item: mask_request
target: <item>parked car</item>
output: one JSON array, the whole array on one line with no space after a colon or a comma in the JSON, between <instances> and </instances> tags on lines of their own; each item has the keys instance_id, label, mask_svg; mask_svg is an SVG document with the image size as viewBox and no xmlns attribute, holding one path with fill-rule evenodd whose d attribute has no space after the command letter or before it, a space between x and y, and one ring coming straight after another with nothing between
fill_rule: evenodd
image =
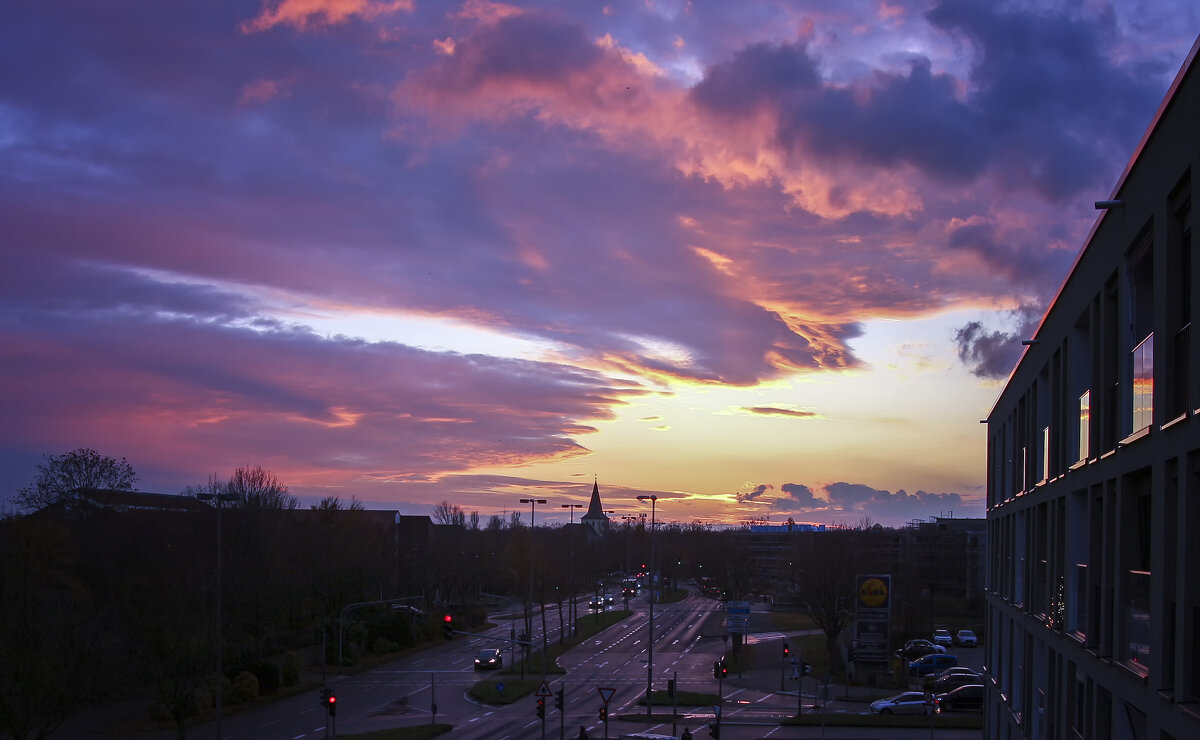
<instances>
[{"instance_id":1,"label":"parked car","mask_svg":"<svg viewBox=\"0 0 1200 740\"><path fill-rule=\"evenodd\" d=\"M984 687L979 684L971 684L961 686L943 694L936 696L942 711L981 711L984 697Z\"/></svg>"},{"instance_id":2,"label":"parked car","mask_svg":"<svg viewBox=\"0 0 1200 740\"><path fill-rule=\"evenodd\" d=\"M896 653L897 657L907 661L911 661L931 653L944 653L946 649L942 646L936 645L928 640L922 639L910 640Z\"/></svg>"},{"instance_id":3,"label":"parked car","mask_svg":"<svg viewBox=\"0 0 1200 740\"><path fill-rule=\"evenodd\" d=\"M939 672L947 668L958 666L957 656L950 654L939 654L935 653L926 655L914 661L910 662L908 667L911 674L920 676L924 676Z\"/></svg>"},{"instance_id":4,"label":"parked car","mask_svg":"<svg viewBox=\"0 0 1200 740\"><path fill-rule=\"evenodd\" d=\"M869 706L871 712L882 714L918 714L931 715L936 712L936 705L931 694L927 694L923 692L905 692L894 696L872 702Z\"/></svg>"},{"instance_id":5,"label":"parked car","mask_svg":"<svg viewBox=\"0 0 1200 740\"><path fill-rule=\"evenodd\" d=\"M978 672L970 668L959 666L956 666L947 668L939 672L927 675L928 681L936 680L949 675L956 674L965 674L975 676L979 676Z\"/></svg>"},{"instance_id":6,"label":"parked car","mask_svg":"<svg viewBox=\"0 0 1200 740\"><path fill-rule=\"evenodd\" d=\"M982 684L982 677L973 672L961 672L942 675L926 683L927 689L937 694L941 694L949 692L961 686Z\"/></svg>"},{"instance_id":7,"label":"parked car","mask_svg":"<svg viewBox=\"0 0 1200 740\"><path fill-rule=\"evenodd\" d=\"M932 642L937 645L946 646L952 645L953 641L953 637L948 629L935 629L932 638Z\"/></svg>"},{"instance_id":8,"label":"parked car","mask_svg":"<svg viewBox=\"0 0 1200 740\"><path fill-rule=\"evenodd\" d=\"M487 649L479 652L474 659L474 670L500 669L503 663L502 654L499 649Z\"/></svg>"},{"instance_id":9,"label":"parked car","mask_svg":"<svg viewBox=\"0 0 1200 740\"><path fill-rule=\"evenodd\" d=\"M973 631L968 629L960 629L956 635L956 641L960 646L973 647L978 646L978 641L977 637Z\"/></svg>"}]
</instances>

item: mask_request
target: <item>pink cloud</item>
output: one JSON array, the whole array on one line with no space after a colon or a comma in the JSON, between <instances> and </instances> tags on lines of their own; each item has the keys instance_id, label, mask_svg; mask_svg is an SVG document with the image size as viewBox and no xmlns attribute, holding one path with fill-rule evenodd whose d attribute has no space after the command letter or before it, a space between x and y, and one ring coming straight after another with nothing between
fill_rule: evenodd
<instances>
[{"instance_id":1,"label":"pink cloud","mask_svg":"<svg viewBox=\"0 0 1200 740\"><path fill-rule=\"evenodd\" d=\"M294 82L290 79L258 79L244 86L239 97L239 102L243 104L264 103L286 94L289 86Z\"/></svg>"},{"instance_id":2,"label":"pink cloud","mask_svg":"<svg viewBox=\"0 0 1200 740\"><path fill-rule=\"evenodd\" d=\"M280 25L289 25L301 31L344 23L353 18L373 20L381 16L398 12L413 12L415 0L279 0L273 5L269 2L265 2L262 10L257 17L242 24L242 30L246 33L264 32Z\"/></svg>"}]
</instances>

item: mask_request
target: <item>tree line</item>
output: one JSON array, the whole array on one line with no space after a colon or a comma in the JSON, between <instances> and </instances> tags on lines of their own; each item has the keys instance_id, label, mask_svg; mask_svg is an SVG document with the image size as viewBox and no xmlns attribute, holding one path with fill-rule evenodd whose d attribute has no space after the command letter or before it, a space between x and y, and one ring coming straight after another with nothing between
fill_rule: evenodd
<instances>
[{"instance_id":1,"label":"tree line","mask_svg":"<svg viewBox=\"0 0 1200 740\"><path fill-rule=\"evenodd\" d=\"M488 606L522 611L530 635L535 614L571 606L571 596L598 593L615 574L646 570L651 558L651 535L643 520L616 523L597 536L581 525L528 527L518 515L481 517L445 500L432 508L431 517L401 517L330 497L304 510L272 472L252 466L184 488L183 495L209 500L211 508L198 511L113 511L61 506L84 487L132 491L138 478L128 463L86 449L47 458L18 498L29 513L0 520L0 729L16 738L46 737L83 704L135 694L147 696L147 710L156 718L174 721L182 739L190 720L210 714L218 681L226 698L261 693L337 662L352 663L371 653L384 655L440 637L440 615L451 612L457 625L482 625ZM866 532L834 533L795 550L788 582L767 581L748 537L703 525L667 523L656 527L654 545L659 574L668 587L696 577L718 584L724 599L740 599L781 591L812 614L833 644L849 621L855 574L881 568L864 560ZM383 605L348 610L348 605L402 598L403 609ZM216 676L217 630L221 635L223 676ZM221 624L215 618L220 557Z\"/></svg>"}]
</instances>

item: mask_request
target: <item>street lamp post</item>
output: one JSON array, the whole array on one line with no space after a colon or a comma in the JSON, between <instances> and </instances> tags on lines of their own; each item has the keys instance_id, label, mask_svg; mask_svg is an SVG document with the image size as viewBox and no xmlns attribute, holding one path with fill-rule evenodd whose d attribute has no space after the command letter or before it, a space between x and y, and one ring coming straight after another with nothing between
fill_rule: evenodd
<instances>
[{"instance_id":1,"label":"street lamp post","mask_svg":"<svg viewBox=\"0 0 1200 740\"><path fill-rule=\"evenodd\" d=\"M646 699L647 703L647 716L652 717L652 692L654 624L655 578L656 559L655 544L655 524L657 495L640 495L636 497L640 502L649 499L652 504L651 527L651 552L650 575L649 614L648 666Z\"/></svg>"},{"instance_id":2,"label":"street lamp post","mask_svg":"<svg viewBox=\"0 0 1200 740\"><path fill-rule=\"evenodd\" d=\"M222 519L221 514L224 502L235 501L240 498L237 494L229 492L197 493L197 499L203 501L214 501L217 514L216 541L216 578L217 582L216 605L216 629L217 645L216 650L217 668L215 702L216 718L216 732L217 740L222 740L222 731L221 724L222 720L223 668L222 662L223 644L222 611Z\"/></svg>"},{"instance_id":3,"label":"street lamp post","mask_svg":"<svg viewBox=\"0 0 1200 740\"><path fill-rule=\"evenodd\" d=\"M568 531L570 554L569 562L570 584L570 606L568 612L568 617L571 623L571 632L572 636L577 636L577 603L573 569L575 533L572 526ZM560 508L568 508L570 511L570 524L573 525L573 518L574 510L583 506L582 504L562 504Z\"/></svg>"},{"instance_id":4,"label":"street lamp post","mask_svg":"<svg viewBox=\"0 0 1200 740\"><path fill-rule=\"evenodd\" d=\"M531 509L529 559L530 563L529 586L529 597L526 624L527 643L532 637L532 609L534 590L534 527L535 505L540 504L547 504L547 499L519 499L522 504L528 503ZM545 672L545 645L543 645L542 665L543 681ZM525 663L530 656L527 646ZM543 631L543 643L545 640L545 635Z\"/></svg>"}]
</instances>

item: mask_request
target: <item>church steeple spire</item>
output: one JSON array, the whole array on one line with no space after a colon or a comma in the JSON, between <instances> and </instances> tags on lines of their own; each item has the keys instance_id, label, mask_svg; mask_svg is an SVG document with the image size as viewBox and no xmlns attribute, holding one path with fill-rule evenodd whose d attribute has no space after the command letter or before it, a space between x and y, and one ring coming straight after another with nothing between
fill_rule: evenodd
<instances>
[{"instance_id":1,"label":"church steeple spire","mask_svg":"<svg viewBox=\"0 0 1200 740\"><path fill-rule=\"evenodd\" d=\"M598 488L598 481L594 481L593 487L587 513L580 518L580 522L590 528L592 532L598 535L602 535L609 525L609 520L604 511Z\"/></svg>"}]
</instances>

